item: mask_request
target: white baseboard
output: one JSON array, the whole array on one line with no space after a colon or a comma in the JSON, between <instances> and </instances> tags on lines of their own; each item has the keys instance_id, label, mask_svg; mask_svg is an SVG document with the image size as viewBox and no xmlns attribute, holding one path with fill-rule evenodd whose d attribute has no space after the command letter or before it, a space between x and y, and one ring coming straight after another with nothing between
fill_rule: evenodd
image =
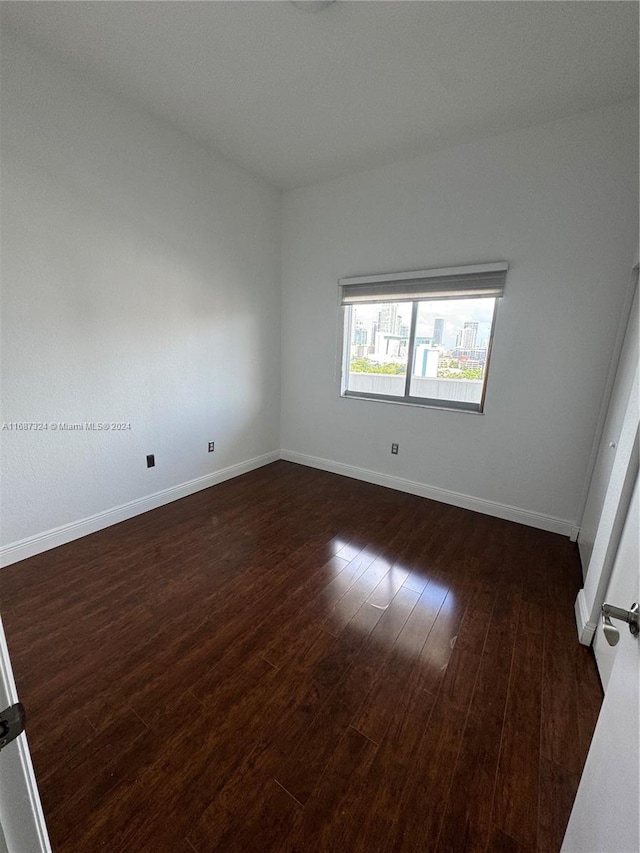
<instances>
[{"instance_id":1,"label":"white baseboard","mask_svg":"<svg viewBox=\"0 0 640 853\"><path fill-rule=\"evenodd\" d=\"M278 460L280 456L279 451L273 451L226 468L104 511L83 519L44 532L7 545L0 549L0 568L67 543L156 508Z\"/></svg>"},{"instance_id":2,"label":"white baseboard","mask_svg":"<svg viewBox=\"0 0 640 853\"><path fill-rule=\"evenodd\" d=\"M300 464L401 491L507 520L571 537L572 541L578 530L572 522L404 479L321 458L286 450L273 451L204 476L76 521L15 542L0 548L0 567L6 566L67 543L245 473L280 459Z\"/></svg>"},{"instance_id":3,"label":"white baseboard","mask_svg":"<svg viewBox=\"0 0 640 853\"><path fill-rule=\"evenodd\" d=\"M401 491L485 514L570 537L575 529L575 524L569 521L475 497L385 474L321 458L282 449L281 454L282 459Z\"/></svg>"},{"instance_id":4,"label":"white baseboard","mask_svg":"<svg viewBox=\"0 0 640 853\"><path fill-rule=\"evenodd\" d=\"M579 641L582 645L590 646L592 642L598 625L589 621L589 611L585 595L584 588L581 588L576 599L574 607Z\"/></svg>"}]
</instances>

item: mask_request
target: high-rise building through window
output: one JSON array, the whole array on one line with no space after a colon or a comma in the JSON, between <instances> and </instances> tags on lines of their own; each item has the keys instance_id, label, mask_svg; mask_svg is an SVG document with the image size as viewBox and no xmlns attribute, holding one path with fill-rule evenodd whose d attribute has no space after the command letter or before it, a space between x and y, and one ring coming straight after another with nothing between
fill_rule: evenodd
<instances>
[{"instance_id":1,"label":"high-rise building through window","mask_svg":"<svg viewBox=\"0 0 640 853\"><path fill-rule=\"evenodd\" d=\"M381 333L385 333L396 334L398 303L388 303L382 305L378 317L378 331Z\"/></svg>"},{"instance_id":2,"label":"high-rise building through window","mask_svg":"<svg viewBox=\"0 0 640 853\"><path fill-rule=\"evenodd\" d=\"M463 324L461 347L466 350L472 350L476 348L476 343L479 323L476 321L468 321Z\"/></svg>"}]
</instances>

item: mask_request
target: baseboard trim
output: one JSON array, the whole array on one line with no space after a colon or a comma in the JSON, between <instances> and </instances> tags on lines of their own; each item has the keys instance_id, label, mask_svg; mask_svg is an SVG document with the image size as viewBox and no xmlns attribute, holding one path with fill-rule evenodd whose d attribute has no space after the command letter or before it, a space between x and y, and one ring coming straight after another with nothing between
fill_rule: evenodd
<instances>
[{"instance_id":1,"label":"baseboard trim","mask_svg":"<svg viewBox=\"0 0 640 853\"><path fill-rule=\"evenodd\" d=\"M589 610L586 599L584 588L581 588L577 596L574 607L579 641L582 645L590 646L593 640L597 627L598 626L589 620Z\"/></svg>"},{"instance_id":2,"label":"baseboard trim","mask_svg":"<svg viewBox=\"0 0 640 853\"><path fill-rule=\"evenodd\" d=\"M223 469L79 520L9 544L0 549L0 567L7 566L149 511L281 459L401 491L566 536L573 539L577 530L573 522L525 510L393 476L293 451L282 450L270 452ZM578 624L579 635L583 632L586 639L580 641L590 645L595 628L589 625L588 617ZM576 600L576 620L580 616Z\"/></svg>"},{"instance_id":3,"label":"baseboard trim","mask_svg":"<svg viewBox=\"0 0 640 853\"><path fill-rule=\"evenodd\" d=\"M575 523L565 520L474 497L460 493L349 465L288 450L281 450L281 459L401 491L529 526L570 537L575 529Z\"/></svg>"},{"instance_id":4,"label":"baseboard trim","mask_svg":"<svg viewBox=\"0 0 640 853\"><path fill-rule=\"evenodd\" d=\"M46 551L164 505L243 474L280 459L280 451L273 451L226 468L118 506L7 545L0 549L0 567L4 567Z\"/></svg>"}]
</instances>

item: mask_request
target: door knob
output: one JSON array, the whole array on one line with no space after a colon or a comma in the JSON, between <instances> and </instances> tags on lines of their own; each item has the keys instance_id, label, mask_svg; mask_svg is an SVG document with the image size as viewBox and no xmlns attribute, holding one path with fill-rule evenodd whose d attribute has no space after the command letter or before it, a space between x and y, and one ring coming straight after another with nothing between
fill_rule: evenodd
<instances>
[{"instance_id":1,"label":"door knob","mask_svg":"<svg viewBox=\"0 0 640 853\"><path fill-rule=\"evenodd\" d=\"M619 629L611 623L611 618L626 622L629 626L630 633L636 637L640 631L639 608L638 602L632 604L630 609L626 610L604 602L602 606L603 631L606 639L610 646L614 646L618 643L620 636Z\"/></svg>"}]
</instances>

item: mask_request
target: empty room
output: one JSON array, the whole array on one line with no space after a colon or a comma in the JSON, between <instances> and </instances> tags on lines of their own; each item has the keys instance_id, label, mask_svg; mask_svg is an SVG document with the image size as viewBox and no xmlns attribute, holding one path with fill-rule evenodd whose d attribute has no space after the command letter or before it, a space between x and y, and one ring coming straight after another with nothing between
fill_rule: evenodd
<instances>
[{"instance_id":1,"label":"empty room","mask_svg":"<svg viewBox=\"0 0 640 853\"><path fill-rule=\"evenodd\" d=\"M201 0L73 1L1 0L1 119L0 853L472 853L639 853L640 656L638 636L638 3L624 0L432 0Z\"/></svg>"}]
</instances>

